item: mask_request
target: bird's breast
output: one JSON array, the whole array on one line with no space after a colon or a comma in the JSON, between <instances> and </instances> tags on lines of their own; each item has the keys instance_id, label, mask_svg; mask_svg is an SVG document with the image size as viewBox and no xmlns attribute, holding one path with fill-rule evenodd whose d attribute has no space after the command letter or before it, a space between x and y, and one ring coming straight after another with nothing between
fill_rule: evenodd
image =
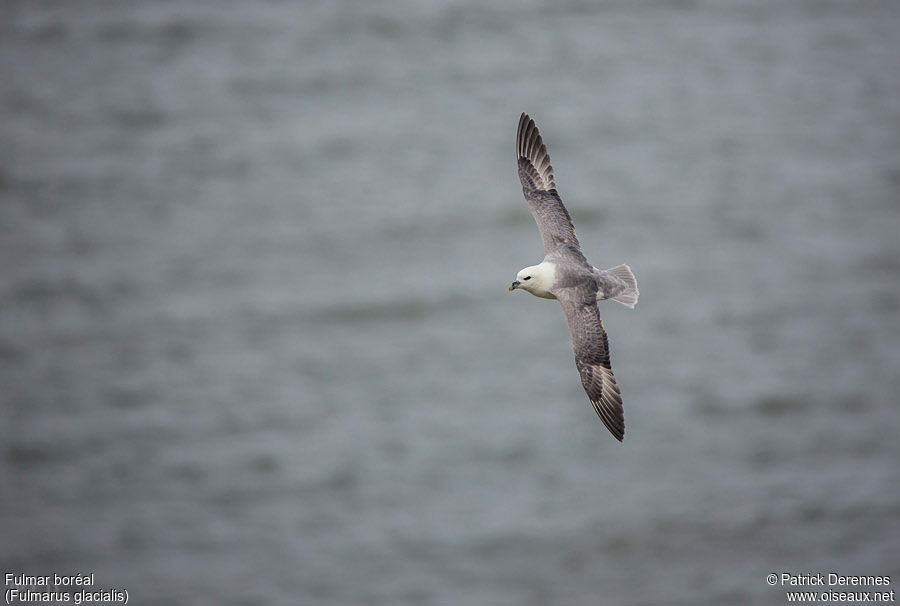
<instances>
[{"instance_id":1,"label":"bird's breast","mask_svg":"<svg viewBox=\"0 0 900 606\"><path fill-rule=\"evenodd\" d=\"M544 261L536 267L530 292L536 296L548 299L556 299L556 297L551 291L556 284L557 269L554 263Z\"/></svg>"},{"instance_id":2,"label":"bird's breast","mask_svg":"<svg viewBox=\"0 0 900 606\"><path fill-rule=\"evenodd\" d=\"M538 297L548 299L556 299L557 297L550 292L542 290L538 291L539 290L535 290L531 293Z\"/></svg>"}]
</instances>

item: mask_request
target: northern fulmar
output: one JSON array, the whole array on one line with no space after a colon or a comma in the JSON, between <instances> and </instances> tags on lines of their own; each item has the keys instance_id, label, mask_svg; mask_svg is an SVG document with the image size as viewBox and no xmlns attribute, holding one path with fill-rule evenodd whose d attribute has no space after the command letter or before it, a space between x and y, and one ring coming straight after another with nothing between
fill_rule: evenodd
<instances>
[{"instance_id":1,"label":"northern fulmar","mask_svg":"<svg viewBox=\"0 0 900 606\"><path fill-rule=\"evenodd\" d=\"M584 388L598 416L617 440L623 441L625 429L622 398L611 368L608 341L599 313L597 301L611 299L631 308L637 303L639 294L635 278L629 266L624 264L605 270L598 269L588 262L581 250L571 218L557 191L549 155L533 120L524 113L520 117L516 140L518 171L525 198L539 229L543 243L544 257L542 263L522 269L509 287L510 291L521 289L541 298L556 299L560 302L569 326L578 371Z\"/></svg>"}]
</instances>

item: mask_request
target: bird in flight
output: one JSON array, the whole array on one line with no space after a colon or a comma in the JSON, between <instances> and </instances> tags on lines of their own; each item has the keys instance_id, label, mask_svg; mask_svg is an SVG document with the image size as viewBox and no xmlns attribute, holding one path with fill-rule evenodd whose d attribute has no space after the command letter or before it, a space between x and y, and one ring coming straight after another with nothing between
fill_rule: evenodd
<instances>
[{"instance_id":1,"label":"bird in flight","mask_svg":"<svg viewBox=\"0 0 900 606\"><path fill-rule=\"evenodd\" d=\"M624 264L604 270L594 267L582 253L570 216L557 191L549 155L533 120L524 113L520 117L516 140L518 171L525 198L540 231L544 252L543 262L520 270L508 290L524 290L538 297L559 300L571 333L576 365L584 388L594 409L604 424L617 440L623 441L625 432L622 398L611 368L608 341L599 313L597 301L611 299L633 309L637 302L639 294L635 278L629 266Z\"/></svg>"}]
</instances>

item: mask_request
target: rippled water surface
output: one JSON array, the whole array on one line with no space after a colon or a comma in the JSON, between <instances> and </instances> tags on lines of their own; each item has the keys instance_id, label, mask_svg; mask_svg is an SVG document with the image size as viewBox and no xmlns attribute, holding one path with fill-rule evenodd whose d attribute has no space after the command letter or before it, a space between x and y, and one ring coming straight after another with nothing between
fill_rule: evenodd
<instances>
[{"instance_id":1,"label":"rippled water surface","mask_svg":"<svg viewBox=\"0 0 900 606\"><path fill-rule=\"evenodd\" d=\"M744 3L740 2L479 3L406 1L393 3L7 2L0 7L0 439L0 570L33 574L93 572L102 587L126 587L137 604L782 604L784 593L765 584L766 573L786 571L900 576L900 4L889 2ZM588 257L599 267L630 263L643 295L634 312L609 302L602 307L626 408L627 440L617 444L592 412L574 369L565 321L556 303L505 290L519 268L540 261L539 238L521 197L512 151L519 112L534 115L549 145L558 182Z\"/></svg>"}]
</instances>

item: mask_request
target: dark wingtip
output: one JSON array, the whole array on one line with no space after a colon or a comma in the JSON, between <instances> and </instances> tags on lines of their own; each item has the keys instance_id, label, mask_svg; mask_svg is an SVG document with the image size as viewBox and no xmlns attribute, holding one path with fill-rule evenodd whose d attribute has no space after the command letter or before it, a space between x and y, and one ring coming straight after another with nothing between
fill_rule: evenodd
<instances>
[{"instance_id":1,"label":"dark wingtip","mask_svg":"<svg viewBox=\"0 0 900 606\"><path fill-rule=\"evenodd\" d=\"M624 437L625 433L624 427L615 431L611 427L607 426L612 435L621 443L624 441Z\"/></svg>"},{"instance_id":2,"label":"dark wingtip","mask_svg":"<svg viewBox=\"0 0 900 606\"><path fill-rule=\"evenodd\" d=\"M604 422L604 424L616 440L620 442L620 443L624 441L625 431L624 427L614 427Z\"/></svg>"},{"instance_id":3,"label":"dark wingtip","mask_svg":"<svg viewBox=\"0 0 900 606\"><path fill-rule=\"evenodd\" d=\"M527 159L535 174L540 180L540 184L535 180L534 187L541 190L555 192L556 188L553 170L548 153L537 126L532 118L527 113L521 112L516 138L516 145L517 157Z\"/></svg>"},{"instance_id":4,"label":"dark wingtip","mask_svg":"<svg viewBox=\"0 0 900 606\"><path fill-rule=\"evenodd\" d=\"M625 433L624 420L613 419L603 414L600 410L595 408L596 413L597 412L600 419L608 430L619 442L623 442Z\"/></svg>"},{"instance_id":5,"label":"dark wingtip","mask_svg":"<svg viewBox=\"0 0 900 606\"><path fill-rule=\"evenodd\" d=\"M614 411L602 406L602 401L591 401L594 409L601 421L611 434L620 442L624 442L625 428L625 423L624 416L620 410L617 415ZM619 402L621 408L621 400Z\"/></svg>"},{"instance_id":6,"label":"dark wingtip","mask_svg":"<svg viewBox=\"0 0 900 606\"><path fill-rule=\"evenodd\" d=\"M530 117L524 112L522 112L519 119L517 130L517 154L520 150L521 138L524 132L524 130L528 122L531 121Z\"/></svg>"}]
</instances>

